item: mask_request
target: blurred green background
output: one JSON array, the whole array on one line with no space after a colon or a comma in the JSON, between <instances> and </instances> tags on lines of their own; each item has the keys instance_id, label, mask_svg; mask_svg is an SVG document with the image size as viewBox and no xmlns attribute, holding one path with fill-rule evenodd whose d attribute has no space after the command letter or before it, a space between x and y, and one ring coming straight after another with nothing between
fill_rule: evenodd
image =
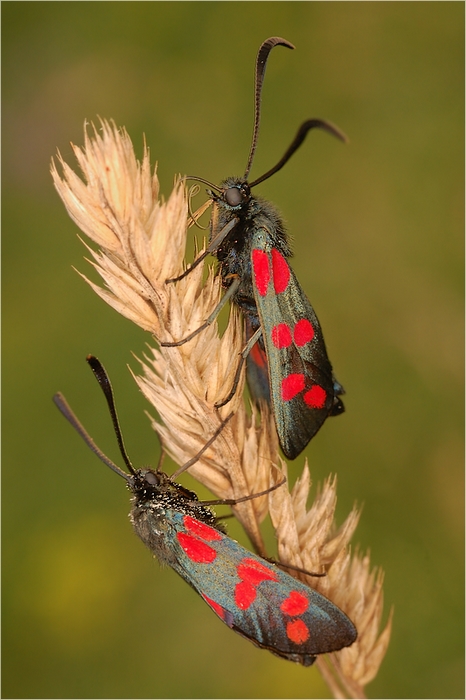
<instances>
[{"instance_id":1,"label":"blurred green background","mask_svg":"<svg viewBox=\"0 0 466 700\"><path fill-rule=\"evenodd\" d=\"M156 464L159 446L143 412L146 406L127 370L150 338L100 301L71 268L90 273L76 229L53 188L48 166L57 147L71 165L74 161L69 143L83 144L83 121L105 116L126 127L140 156L145 133L154 160L158 160L162 191L168 197L175 173L196 174L214 181L244 172L252 129L253 65L258 47L266 37L279 34L297 45L294 52L277 49L271 56L264 90L261 135L252 177L259 176L280 158L302 120L309 117L329 118L351 137L347 146L315 131L285 169L257 189L282 209L294 240L294 269L320 317L336 374L347 390L345 416L328 422L306 450L315 484L336 471L339 479L338 519L341 523L354 501L365 506L355 540L385 571L385 607L396 606L391 644L377 679L367 688L370 697L464 698L463 393L464 3L196 2L10 2L2 4L3 100L3 698L180 697L325 697L329 694L316 669L302 669L257 649L223 626L189 587L170 570L161 570L133 534L127 520L128 495L120 481L95 459L54 408L51 394L61 389L101 447L120 462L105 403L84 359L91 351L105 363L113 380L127 446L135 464ZM230 532L246 544L238 525L230 521ZM291 467L292 480L302 470L302 456Z\"/></svg>"}]
</instances>

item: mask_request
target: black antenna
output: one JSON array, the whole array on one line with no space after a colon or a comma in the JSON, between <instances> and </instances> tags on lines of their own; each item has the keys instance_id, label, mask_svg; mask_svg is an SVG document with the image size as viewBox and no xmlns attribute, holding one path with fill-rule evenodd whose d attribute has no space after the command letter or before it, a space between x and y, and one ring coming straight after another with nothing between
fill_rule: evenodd
<instances>
[{"instance_id":1,"label":"black antenna","mask_svg":"<svg viewBox=\"0 0 466 700\"><path fill-rule=\"evenodd\" d=\"M59 392L54 395L53 400L60 411L82 438L87 445L109 468L122 477L130 484L132 480L132 477L121 469L103 453L80 422L62 394Z\"/></svg>"},{"instance_id":2,"label":"black antenna","mask_svg":"<svg viewBox=\"0 0 466 700\"><path fill-rule=\"evenodd\" d=\"M319 128L324 130L344 142L348 141L346 135L333 124L324 120L318 119L309 119L300 126L296 135L293 141L283 156L277 164L263 175L251 183L249 183L249 187L251 188L262 182L270 177L282 168L304 141L309 131L314 128Z\"/></svg>"},{"instance_id":3,"label":"black antenna","mask_svg":"<svg viewBox=\"0 0 466 700\"><path fill-rule=\"evenodd\" d=\"M87 355L86 359L101 387L107 402L112 420L113 425L121 454L125 463L132 475L137 474L128 456L124 443L123 438L118 419L111 382L105 369L99 360L95 356Z\"/></svg>"},{"instance_id":4,"label":"black antenna","mask_svg":"<svg viewBox=\"0 0 466 700\"><path fill-rule=\"evenodd\" d=\"M216 185L205 179L195 176L185 176L184 179L187 180L193 180L201 182L206 185L213 189L219 191L217 192L221 192L221 188L217 185Z\"/></svg>"},{"instance_id":5,"label":"black antenna","mask_svg":"<svg viewBox=\"0 0 466 700\"><path fill-rule=\"evenodd\" d=\"M108 374L100 361L94 356L88 355L86 359L100 385L107 401L121 455L131 475L127 474L103 453L86 430L70 407L63 395L58 391L52 399L60 411L80 435L89 448L109 467L115 472L122 477L131 485L133 476L138 475L129 458L125 447L116 409L112 386ZM170 478L176 477L198 461L220 434L227 423L234 416L231 412L221 423L213 435L195 456L179 468Z\"/></svg>"},{"instance_id":6,"label":"black antenna","mask_svg":"<svg viewBox=\"0 0 466 700\"><path fill-rule=\"evenodd\" d=\"M256 61L255 78L255 106L254 123L252 141L246 169L243 180L247 180L252 164L256 148L260 119L260 115L261 95L266 66L269 54L276 45L281 45L291 49L296 47L286 40L280 37L272 37L263 42L259 49Z\"/></svg>"},{"instance_id":7,"label":"black antenna","mask_svg":"<svg viewBox=\"0 0 466 700\"><path fill-rule=\"evenodd\" d=\"M86 359L99 383L107 401L111 416L120 451L124 461L130 472L131 476L118 467L113 461L108 458L96 444L74 413L63 395L59 392L54 395L53 400L60 411L82 438L91 450L110 468L116 473L121 476L131 485L133 476L137 474L127 454L125 447L117 415L111 383L107 373L104 367L96 357L89 355Z\"/></svg>"}]
</instances>

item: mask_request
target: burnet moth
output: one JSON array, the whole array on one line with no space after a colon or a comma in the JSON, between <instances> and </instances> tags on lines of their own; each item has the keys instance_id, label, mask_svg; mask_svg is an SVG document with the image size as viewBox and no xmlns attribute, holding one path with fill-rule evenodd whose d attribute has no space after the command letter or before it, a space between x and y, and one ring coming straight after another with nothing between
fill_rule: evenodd
<instances>
[{"instance_id":1,"label":"burnet moth","mask_svg":"<svg viewBox=\"0 0 466 700\"><path fill-rule=\"evenodd\" d=\"M54 395L54 401L62 413L90 447L104 463L125 480L132 495L131 521L137 535L161 563L169 565L196 590L208 605L226 625L258 646L288 660L308 666L315 661L316 655L336 651L352 644L357 639L357 632L351 620L328 599L268 561L250 552L225 534L224 528L206 502L200 502L195 493L178 484L160 469L135 469L127 455L118 421L111 384L105 369L95 357L89 356L88 361L106 397L121 453L129 473L114 464L96 445L60 393ZM241 499L213 502L231 505L255 496L247 496Z\"/></svg>"},{"instance_id":2,"label":"burnet moth","mask_svg":"<svg viewBox=\"0 0 466 700\"><path fill-rule=\"evenodd\" d=\"M176 346L188 341L212 322L228 299L240 308L245 318L246 342L233 386L229 394L218 406L225 405L232 397L236 389L242 366L247 357L247 379L252 398L271 401L281 448L288 459L296 458L320 428L328 416L340 415L345 409L340 397L344 392L343 387L335 380L318 319L287 260L292 255L283 220L272 204L251 194L251 190L281 169L299 147L311 129L320 128L345 142L346 138L332 123L318 119L309 119L300 126L292 143L277 164L263 175L252 182L247 182L256 148L259 127L261 94L267 59L274 46L294 47L291 43L279 37L271 37L262 44L257 55L255 74L255 115L252 142L245 173L242 177L229 177L217 186L201 178L187 177L208 184L214 207L208 248L182 275L166 282L176 282L187 274L209 254L214 254L220 263L219 270L226 293L218 306L202 326L188 336L176 342L160 343L166 346Z\"/></svg>"}]
</instances>

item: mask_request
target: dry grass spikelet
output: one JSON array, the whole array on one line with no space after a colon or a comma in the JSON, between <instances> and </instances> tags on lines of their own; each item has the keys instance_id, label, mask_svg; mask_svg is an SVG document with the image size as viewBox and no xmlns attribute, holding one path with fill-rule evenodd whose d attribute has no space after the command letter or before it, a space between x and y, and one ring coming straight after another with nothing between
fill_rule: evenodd
<instances>
[{"instance_id":1,"label":"dry grass spikelet","mask_svg":"<svg viewBox=\"0 0 466 700\"><path fill-rule=\"evenodd\" d=\"M157 173L151 173L148 149L144 147L142 162L137 161L129 135L103 119L100 132L94 127L91 136L85 131L84 148L72 146L84 178L80 179L58 154L62 174L52 162L52 176L57 190L73 220L98 249L89 248L90 261L103 280L103 288L83 276L96 293L113 308L163 342L177 341L198 328L217 305L222 293L220 280L210 268L206 274L201 264L176 284L165 281L182 274L188 223L188 208L184 182L178 178L167 202L160 201ZM273 419L266 407L247 413L243 399L244 375L231 402L217 411L215 404L223 399L232 385L243 343L242 320L234 307L226 329L220 338L216 321L182 346L150 348L140 361L141 373L134 377L144 395L156 410L160 419L150 418L166 450L180 466L199 453L231 411L235 415L189 471L220 498L235 498L263 491L281 479L279 467L286 475L286 466L278 456L278 443ZM266 554L259 525L269 511L276 533L280 560L310 572L327 571L323 579L298 574L342 608L357 626L359 638L351 647L317 660L320 669L336 697L364 697L364 686L375 677L387 647L390 634L391 616L383 632L379 633L383 602L381 573L370 570L369 556L350 555L349 544L360 515L354 508L340 528L335 529L336 478L328 478L308 511L307 504L311 483L307 464L290 494L286 486L234 506L235 515L242 523L257 552Z\"/></svg>"},{"instance_id":2,"label":"dry grass spikelet","mask_svg":"<svg viewBox=\"0 0 466 700\"><path fill-rule=\"evenodd\" d=\"M307 506L311 484L307 462L291 493L283 488L269 493L270 515L276 532L280 560L317 574L323 566L327 575L321 578L314 578L300 574L300 578L327 597L346 612L358 630L358 638L353 645L327 657L318 657L317 663L335 697L364 698L364 686L376 676L388 646L391 630L392 612L383 632L379 634L383 610L383 575L381 571L371 570L369 554L361 557L357 551L352 557L348 546L359 521L360 513L355 507L336 531L334 516L336 505L336 477L329 477L318 491L310 510Z\"/></svg>"}]
</instances>

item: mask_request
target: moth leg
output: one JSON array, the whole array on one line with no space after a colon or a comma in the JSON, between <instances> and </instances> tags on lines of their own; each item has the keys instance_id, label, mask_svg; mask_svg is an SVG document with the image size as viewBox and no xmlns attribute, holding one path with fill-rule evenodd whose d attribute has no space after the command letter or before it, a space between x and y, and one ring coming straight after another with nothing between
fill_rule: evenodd
<instances>
[{"instance_id":1,"label":"moth leg","mask_svg":"<svg viewBox=\"0 0 466 700\"><path fill-rule=\"evenodd\" d=\"M187 462L179 467L171 476L170 479L172 480L177 477L191 466L196 463L217 438L223 430L228 421L234 416L232 411L221 423L219 427L215 431L212 436L205 444L198 453Z\"/></svg>"},{"instance_id":2,"label":"moth leg","mask_svg":"<svg viewBox=\"0 0 466 700\"><path fill-rule=\"evenodd\" d=\"M316 577L325 577L328 575L325 571L321 573L311 572L303 568L288 564L283 563L273 558L263 557L268 562L277 566L281 568L287 569L299 572L309 576Z\"/></svg>"},{"instance_id":3,"label":"moth leg","mask_svg":"<svg viewBox=\"0 0 466 700\"><path fill-rule=\"evenodd\" d=\"M243 366L252 348L262 335L262 329L260 326L250 338L240 355L240 360L235 375L232 387L227 397L223 400L215 404L215 408L219 408L227 404L232 398L236 392Z\"/></svg>"},{"instance_id":4,"label":"moth leg","mask_svg":"<svg viewBox=\"0 0 466 700\"><path fill-rule=\"evenodd\" d=\"M219 499L198 501L198 503L204 506L223 505L233 506L243 502L263 496L279 488L285 484L287 480L284 476L280 481L265 490L252 494L237 498L229 499ZM310 573L300 569L297 570L305 572L303 573ZM270 560L272 564L277 562ZM286 567L289 568L296 568L294 567Z\"/></svg>"},{"instance_id":5,"label":"moth leg","mask_svg":"<svg viewBox=\"0 0 466 700\"><path fill-rule=\"evenodd\" d=\"M241 279L235 275L231 275L233 281L218 304L203 324L190 334L181 340L172 342L160 342L160 345L164 347L176 347L182 345L190 340L201 332L211 324L217 317L224 306L236 293L240 285Z\"/></svg>"},{"instance_id":6,"label":"moth leg","mask_svg":"<svg viewBox=\"0 0 466 700\"><path fill-rule=\"evenodd\" d=\"M235 216L212 240L206 249L182 274L177 277L168 279L164 282L167 284L179 281L185 277L204 260L207 256L216 251L225 238L240 220Z\"/></svg>"}]
</instances>

